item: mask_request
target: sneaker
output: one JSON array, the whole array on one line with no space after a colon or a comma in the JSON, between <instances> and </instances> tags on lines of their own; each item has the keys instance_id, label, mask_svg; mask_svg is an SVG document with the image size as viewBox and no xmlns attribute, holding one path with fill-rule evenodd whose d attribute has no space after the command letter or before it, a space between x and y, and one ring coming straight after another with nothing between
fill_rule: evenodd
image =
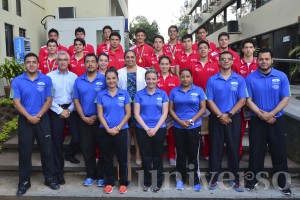
<instances>
[{"instance_id":1,"label":"sneaker","mask_svg":"<svg viewBox=\"0 0 300 200\"><path fill-rule=\"evenodd\" d=\"M108 194L112 193L114 186L110 185L106 185L104 189L104 193Z\"/></svg>"},{"instance_id":2,"label":"sneaker","mask_svg":"<svg viewBox=\"0 0 300 200\"><path fill-rule=\"evenodd\" d=\"M247 191L251 191L255 190L258 184L257 182L255 185L249 184L247 184L245 188Z\"/></svg>"},{"instance_id":3,"label":"sneaker","mask_svg":"<svg viewBox=\"0 0 300 200\"><path fill-rule=\"evenodd\" d=\"M234 181L230 181L229 183L233 188L235 191L240 192L244 192L244 189L238 182Z\"/></svg>"},{"instance_id":4,"label":"sneaker","mask_svg":"<svg viewBox=\"0 0 300 200\"><path fill-rule=\"evenodd\" d=\"M144 192L148 192L150 188L150 186L143 186L143 190Z\"/></svg>"},{"instance_id":5,"label":"sneaker","mask_svg":"<svg viewBox=\"0 0 300 200\"><path fill-rule=\"evenodd\" d=\"M209 161L209 157L208 156L203 158L206 159L204 160Z\"/></svg>"},{"instance_id":6,"label":"sneaker","mask_svg":"<svg viewBox=\"0 0 300 200\"><path fill-rule=\"evenodd\" d=\"M174 158L170 158L172 159L169 159L169 162L170 166L176 166L176 160Z\"/></svg>"},{"instance_id":7,"label":"sneaker","mask_svg":"<svg viewBox=\"0 0 300 200\"><path fill-rule=\"evenodd\" d=\"M201 185L200 184L196 184L195 186L194 184L193 190L197 192L199 192L201 189Z\"/></svg>"},{"instance_id":8,"label":"sneaker","mask_svg":"<svg viewBox=\"0 0 300 200\"><path fill-rule=\"evenodd\" d=\"M125 185L121 185L119 189L119 193L121 194L125 194L127 191L127 187Z\"/></svg>"},{"instance_id":9,"label":"sneaker","mask_svg":"<svg viewBox=\"0 0 300 200\"><path fill-rule=\"evenodd\" d=\"M97 182L97 186L100 187L104 187L105 186L104 181L104 179L99 179Z\"/></svg>"},{"instance_id":10,"label":"sneaker","mask_svg":"<svg viewBox=\"0 0 300 200\"><path fill-rule=\"evenodd\" d=\"M181 190L181 192L184 188L184 183L180 180L179 179L176 183L176 188L177 190Z\"/></svg>"},{"instance_id":11,"label":"sneaker","mask_svg":"<svg viewBox=\"0 0 300 200\"><path fill-rule=\"evenodd\" d=\"M152 190L152 192L155 192L153 193L160 191L161 188L159 187L154 187L150 190Z\"/></svg>"},{"instance_id":12,"label":"sneaker","mask_svg":"<svg viewBox=\"0 0 300 200\"><path fill-rule=\"evenodd\" d=\"M91 178L86 178L83 184L85 186L92 186L93 184L94 182L95 184L96 180Z\"/></svg>"},{"instance_id":13,"label":"sneaker","mask_svg":"<svg viewBox=\"0 0 300 200\"><path fill-rule=\"evenodd\" d=\"M287 195L285 196L290 196L292 193L290 188L285 189L281 190L282 194Z\"/></svg>"},{"instance_id":14,"label":"sneaker","mask_svg":"<svg viewBox=\"0 0 300 200\"><path fill-rule=\"evenodd\" d=\"M211 190L215 190L217 187L219 183L218 181L213 181L215 182L210 183L209 188Z\"/></svg>"}]
</instances>

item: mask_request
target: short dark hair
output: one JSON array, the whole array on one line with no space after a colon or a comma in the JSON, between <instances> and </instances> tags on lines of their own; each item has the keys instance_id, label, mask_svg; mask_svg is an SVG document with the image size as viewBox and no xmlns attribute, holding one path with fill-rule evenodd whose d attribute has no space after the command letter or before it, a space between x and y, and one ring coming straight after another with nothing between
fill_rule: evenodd
<instances>
[{"instance_id":1,"label":"short dark hair","mask_svg":"<svg viewBox=\"0 0 300 200\"><path fill-rule=\"evenodd\" d=\"M246 43L251 43L253 46L254 48L256 45L256 44L254 40L250 38L248 39L243 40L241 44L241 48L245 48L244 47Z\"/></svg>"},{"instance_id":2,"label":"short dark hair","mask_svg":"<svg viewBox=\"0 0 300 200\"><path fill-rule=\"evenodd\" d=\"M113 66L112 66L108 68L105 73L105 77L107 77L107 73L111 72L115 73L115 74L118 78L118 73L115 67Z\"/></svg>"},{"instance_id":3,"label":"short dark hair","mask_svg":"<svg viewBox=\"0 0 300 200\"><path fill-rule=\"evenodd\" d=\"M230 37L228 33L226 32L222 32L218 35L218 39L219 41L220 37L224 36L228 37L229 40L230 38Z\"/></svg>"},{"instance_id":4,"label":"short dark hair","mask_svg":"<svg viewBox=\"0 0 300 200\"><path fill-rule=\"evenodd\" d=\"M176 32L179 32L178 27L175 25L171 25L168 29L168 33L170 30L171 29L173 28L176 29Z\"/></svg>"},{"instance_id":5,"label":"short dark hair","mask_svg":"<svg viewBox=\"0 0 300 200\"><path fill-rule=\"evenodd\" d=\"M102 31L104 34L104 30L107 29L109 29L112 33L113 30L111 26L107 25L103 27Z\"/></svg>"},{"instance_id":6,"label":"short dark hair","mask_svg":"<svg viewBox=\"0 0 300 200\"><path fill-rule=\"evenodd\" d=\"M53 39L49 39L46 44L48 46L49 43L55 43L56 45L57 46L58 46L58 42L57 41Z\"/></svg>"},{"instance_id":7,"label":"short dark hair","mask_svg":"<svg viewBox=\"0 0 300 200\"><path fill-rule=\"evenodd\" d=\"M110 40L112 36L117 36L120 40L121 42L121 35L117 32L112 32L109 37Z\"/></svg>"},{"instance_id":8,"label":"short dark hair","mask_svg":"<svg viewBox=\"0 0 300 200\"><path fill-rule=\"evenodd\" d=\"M86 32L85 34L85 29L81 27L79 27L75 29L75 36L77 32L78 33L81 32L84 33L85 36Z\"/></svg>"},{"instance_id":9,"label":"short dark hair","mask_svg":"<svg viewBox=\"0 0 300 200\"><path fill-rule=\"evenodd\" d=\"M179 75L180 75L185 71L189 72L192 77L192 71L190 69L186 68L185 68L181 70L180 69Z\"/></svg>"},{"instance_id":10,"label":"short dark hair","mask_svg":"<svg viewBox=\"0 0 300 200\"><path fill-rule=\"evenodd\" d=\"M51 33L53 32L57 34L58 37L59 35L59 33L56 29L52 28L48 31L48 37L50 34Z\"/></svg>"},{"instance_id":11,"label":"short dark hair","mask_svg":"<svg viewBox=\"0 0 300 200\"><path fill-rule=\"evenodd\" d=\"M230 54L233 59L233 54L231 52L227 51L223 51L223 52L219 54L219 59L220 59L222 55L229 54Z\"/></svg>"},{"instance_id":12,"label":"short dark hair","mask_svg":"<svg viewBox=\"0 0 300 200\"><path fill-rule=\"evenodd\" d=\"M100 57L100 56L104 56L108 58L108 62L109 60L109 55L105 53L100 53L98 56L98 61Z\"/></svg>"},{"instance_id":13,"label":"short dark hair","mask_svg":"<svg viewBox=\"0 0 300 200\"><path fill-rule=\"evenodd\" d=\"M75 38L74 40L74 44L75 46L75 42L78 41L82 43L84 47L85 45L86 47L86 43L84 39L80 38Z\"/></svg>"},{"instance_id":14,"label":"short dark hair","mask_svg":"<svg viewBox=\"0 0 300 200\"><path fill-rule=\"evenodd\" d=\"M258 55L257 57L259 57L260 52L261 53L270 53L271 58L273 58L273 53L271 49L269 48L264 48L260 49L257 55Z\"/></svg>"},{"instance_id":15,"label":"short dark hair","mask_svg":"<svg viewBox=\"0 0 300 200\"><path fill-rule=\"evenodd\" d=\"M166 59L170 62L168 63L171 63L171 60L169 56L164 55L164 56L159 57L159 63L160 63L162 59Z\"/></svg>"},{"instance_id":16,"label":"short dark hair","mask_svg":"<svg viewBox=\"0 0 300 200\"><path fill-rule=\"evenodd\" d=\"M27 58L30 57L35 57L37 60L38 62L38 57L35 53L29 52L31 53L26 54L24 58L24 60L25 62Z\"/></svg>"},{"instance_id":17,"label":"short dark hair","mask_svg":"<svg viewBox=\"0 0 300 200\"><path fill-rule=\"evenodd\" d=\"M154 44L154 40L157 38L163 39L162 40L163 44L164 42L164 37L160 35L156 35L153 40L153 42Z\"/></svg>"},{"instance_id":18,"label":"short dark hair","mask_svg":"<svg viewBox=\"0 0 300 200\"><path fill-rule=\"evenodd\" d=\"M135 53L134 54L136 57L136 54L133 50L129 49L130 50L126 50L124 53L124 59L129 52Z\"/></svg>"},{"instance_id":19,"label":"short dark hair","mask_svg":"<svg viewBox=\"0 0 300 200\"><path fill-rule=\"evenodd\" d=\"M202 41L199 41L197 47L198 45L198 49L201 44L205 44L209 47L207 48L210 48L210 46L208 42L204 40L200 40Z\"/></svg>"},{"instance_id":20,"label":"short dark hair","mask_svg":"<svg viewBox=\"0 0 300 200\"><path fill-rule=\"evenodd\" d=\"M183 40L190 38L193 42L193 38L191 34L186 34L182 36L181 40L183 43Z\"/></svg>"},{"instance_id":21,"label":"short dark hair","mask_svg":"<svg viewBox=\"0 0 300 200\"><path fill-rule=\"evenodd\" d=\"M207 26L200 26L197 30L196 34L197 33L198 33L200 29L204 29L207 33L208 31L206 27Z\"/></svg>"},{"instance_id":22,"label":"short dark hair","mask_svg":"<svg viewBox=\"0 0 300 200\"><path fill-rule=\"evenodd\" d=\"M84 62L85 62L87 57L93 57L97 60L95 61L98 62L98 60L97 56L93 53L88 53L88 54L84 56Z\"/></svg>"},{"instance_id":23,"label":"short dark hair","mask_svg":"<svg viewBox=\"0 0 300 200\"><path fill-rule=\"evenodd\" d=\"M151 67L147 69L145 73L145 80L147 75L148 74L152 73L156 74L156 75L158 79L158 74L157 70L153 67Z\"/></svg>"},{"instance_id":24,"label":"short dark hair","mask_svg":"<svg viewBox=\"0 0 300 200\"><path fill-rule=\"evenodd\" d=\"M144 32L142 33L146 34L146 31L144 29L140 28L139 28L135 30L135 35L137 35L137 33Z\"/></svg>"}]
</instances>

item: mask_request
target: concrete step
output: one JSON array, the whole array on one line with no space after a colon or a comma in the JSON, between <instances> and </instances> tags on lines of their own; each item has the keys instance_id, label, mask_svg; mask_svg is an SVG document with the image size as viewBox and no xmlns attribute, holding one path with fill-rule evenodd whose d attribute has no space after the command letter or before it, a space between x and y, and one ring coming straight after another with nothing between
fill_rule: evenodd
<instances>
[{"instance_id":1,"label":"concrete step","mask_svg":"<svg viewBox=\"0 0 300 200\"><path fill-rule=\"evenodd\" d=\"M202 192L195 192L187 184L182 192L175 189L175 178L171 178L169 181L165 181L161 190L156 193L150 192L142 192L141 185L142 181L138 178L135 178L128 187L128 190L126 194L118 194L118 186L116 186L111 194L104 194L103 188L96 187L96 185L88 187L81 186L85 176L77 173L66 173L65 176L66 184L61 186L60 190L52 190L45 186L44 185L44 180L41 172L34 172L31 177L31 187L24 196L20 197L15 196L17 190L18 176L18 172L2 172L0 175L0 200L17 200L21 199L30 200L87 200L110 199L135 200L148 199L165 200L170 199L175 200L202 199L242 199L246 200L255 199L280 199L286 197L281 192L273 187L269 179L271 186L265 189L261 188L250 192L246 191L241 193L237 192L230 187L228 183L224 182L224 187L220 187L215 190L209 190L206 183L202 183ZM292 178L291 182L292 184L292 193L291 198L296 199L300 199L300 182L299 178Z\"/></svg>"}]
</instances>

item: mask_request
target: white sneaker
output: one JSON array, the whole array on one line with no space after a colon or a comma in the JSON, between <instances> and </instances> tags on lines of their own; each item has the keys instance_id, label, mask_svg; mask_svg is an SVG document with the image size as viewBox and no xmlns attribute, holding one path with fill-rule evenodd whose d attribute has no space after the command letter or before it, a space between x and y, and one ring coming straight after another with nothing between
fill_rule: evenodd
<instances>
[{"instance_id":1,"label":"white sneaker","mask_svg":"<svg viewBox=\"0 0 300 200\"><path fill-rule=\"evenodd\" d=\"M169 161L170 166L176 166L176 160L173 158L172 157Z\"/></svg>"}]
</instances>

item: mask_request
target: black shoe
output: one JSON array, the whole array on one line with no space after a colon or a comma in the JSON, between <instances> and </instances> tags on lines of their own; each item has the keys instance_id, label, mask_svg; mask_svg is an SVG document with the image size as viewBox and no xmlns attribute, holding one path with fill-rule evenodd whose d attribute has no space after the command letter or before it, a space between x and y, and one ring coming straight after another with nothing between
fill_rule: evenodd
<instances>
[{"instance_id":1,"label":"black shoe","mask_svg":"<svg viewBox=\"0 0 300 200\"><path fill-rule=\"evenodd\" d=\"M18 190L16 194L18 196L24 195L26 192L31 186L31 185L30 181L28 181L26 182L20 183L18 186Z\"/></svg>"},{"instance_id":2,"label":"black shoe","mask_svg":"<svg viewBox=\"0 0 300 200\"><path fill-rule=\"evenodd\" d=\"M65 184L65 180L63 176L58 176L57 179L58 184L60 185L64 185Z\"/></svg>"},{"instance_id":3,"label":"black shoe","mask_svg":"<svg viewBox=\"0 0 300 200\"><path fill-rule=\"evenodd\" d=\"M73 156L66 156L65 159L66 160L70 162L75 164L79 164L80 162L78 159Z\"/></svg>"},{"instance_id":4,"label":"black shoe","mask_svg":"<svg viewBox=\"0 0 300 200\"><path fill-rule=\"evenodd\" d=\"M291 188L289 188L281 190L282 194L287 195L285 196L290 196L292 193L290 189Z\"/></svg>"},{"instance_id":5,"label":"black shoe","mask_svg":"<svg viewBox=\"0 0 300 200\"><path fill-rule=\"evenodd\" d=\"M154 193L160 191L161 188L159 187L155 187L151 189L153 193L154 191Z\"/></svg>"},{"instance_id":6,"label":"black shoe","mask_svg":"<svg viewBox=\"0 0 300 200\"><path fill-rule=\"evenodd\" d=\"M53 190L57 190L61 187L60 186L56 181L51 180L49 181L45 181L45 185L49 187Z\"/></svg>"}]
</instances>

